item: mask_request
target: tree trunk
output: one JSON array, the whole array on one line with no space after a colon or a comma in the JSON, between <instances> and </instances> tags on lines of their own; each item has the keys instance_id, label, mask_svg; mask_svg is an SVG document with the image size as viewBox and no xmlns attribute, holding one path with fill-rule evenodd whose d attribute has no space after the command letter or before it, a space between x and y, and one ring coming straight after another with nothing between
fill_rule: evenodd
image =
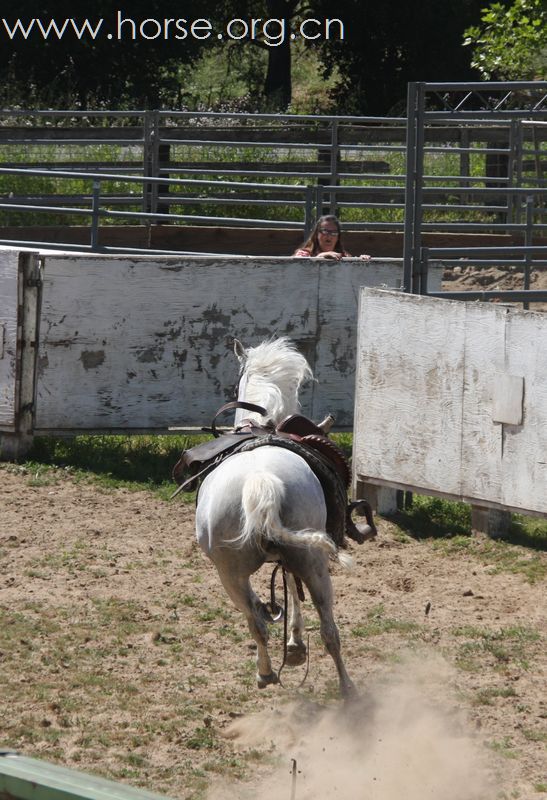
<instances>
[{"instance_id":1,"label":"tree trunk","mask_svg":"<svg viewBox=\"0 0 547 800\"><path fill-rule=\"evenodd\" d=\"M290 42L285 42L278 47L270 49L268 55L268 66L264 89L265 95L269 106L278 110L285 110L290 103L292 95L291 68L291 57Z\"/></svg>"},{"instance_id":2,"label":"tree trunk","mask_svg":"<svg viewBox=\"0 0 547 800\"><path fill-rule=\"evenodd\" d=\"M268 65L264 88L265 95L270 107L280 110L284 110L290 104L292 96L291 65L291 51L290 22L297 4L294 0L267 0L266 5L269 19L284 19L285 29L284 41L277 46L269 46L268 51Z\"/></svg>"}]
</instances>

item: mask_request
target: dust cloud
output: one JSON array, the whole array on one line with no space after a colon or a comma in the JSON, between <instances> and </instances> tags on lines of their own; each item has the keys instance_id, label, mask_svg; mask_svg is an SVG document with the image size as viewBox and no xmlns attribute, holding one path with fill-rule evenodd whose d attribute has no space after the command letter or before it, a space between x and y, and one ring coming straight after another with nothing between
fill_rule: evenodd
<instances>
[{"instance_id":1,"label":"dust cloud","mask_svg":"<svg viewBox=\"0 0 547 800\"><path fill-rule=\"evenodd\" d=\"M277 766L270 766L269 773L257 763L257 779L250 784L215 789L208 800L298 800L450 800L489 800L497 795L486 751L472 732L470 723L463 717L448 666L441 660L436 658L426 663L408 660L405 664L390 670L364 693L360 686L361 698L349 704L321 705L308 699L291 700L277 708L235 721L228 732L242 749L262 748L269 743Z\"/></svg>"}]
</instances>

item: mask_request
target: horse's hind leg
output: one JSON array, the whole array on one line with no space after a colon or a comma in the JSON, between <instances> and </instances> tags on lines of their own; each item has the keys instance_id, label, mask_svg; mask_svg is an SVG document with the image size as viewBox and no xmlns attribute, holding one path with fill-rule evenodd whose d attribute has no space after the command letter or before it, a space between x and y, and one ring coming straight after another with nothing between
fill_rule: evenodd
<instances>
[{"instance_id":1,"label":"horse's hind leg","mask_svg":"<svg viewBox=\"0 0 547 800\"><path fill-rule=\"evenodd\" d=\"M307 654L307 649L302 637L303 629L303 620L296 582L294 576L290 573L286 573L287 584L289 591L289 615L288 624L290 637L287 646L287 653L286 662L288 666L297 666L305 663Z\"/></svg>"},{"instance_id":2,"label":"horse's hind leg","mask_svg":"<svg viewBox=\"0 0 547 800\"><path fill-rule=\"evenodd\" d=\"M278 683L277 673L273 671L267 647L269 636L268 630L261 601L253 591L250 584L248 576L235 574L232 568L223 568L222 565L216 564L220 579L227 593L237 609L245 615L250 633L257 645L257 684L259 688L264 688L270 684Z\"/></svg>"},{"instance_id":3,"label":"horse's hind leg","mask_svg":"<svg viewBox=\"0 0 547 800\"><path fill-rule=\"evenodd\" d=\"M333 597L332 584L329 572L327 559L322 556L313 560L313 562L305 572L301 571L301 575L307 587L320 619L320 628L322 639L327 650L333 659L338 673L341 697L348 698L356 696L357 692L346 670L341 654L339 634L333 615Z\"/></svg>"}]
</instances>

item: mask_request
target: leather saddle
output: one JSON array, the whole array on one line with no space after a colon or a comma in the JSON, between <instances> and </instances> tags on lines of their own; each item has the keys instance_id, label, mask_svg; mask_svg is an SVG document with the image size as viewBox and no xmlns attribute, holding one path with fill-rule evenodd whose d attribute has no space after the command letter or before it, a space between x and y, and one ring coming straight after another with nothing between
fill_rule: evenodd
<instances>
[{"instance_id":1,"label":"leather saddle","mask_svg":"<svg viewBox=\"0 0 547 800\"><path fill-rule=\"evenodd\" d=\"M177 494L181 491L193 491L199 488L201 480L228 457L241 450L269 444L285 446L298 452L314 470L321 482L330 511L330 516L337 519L338 535L333 538L342 547L344 533L359 543L375 537L376 531L370 505L364 501L348 504L347 491L351 482L351 472L349 464L343 452L325 433L322 428L301 414L290 415L275 427L271 424L259 425L253 420L244 420L242 425L235 430L219 433L214 424L219 415L228 408L244 408L266 415L265 410L252 404L235 401L224 406L217 413L209 430L216 438L184 451L173 470L173 479L178 485ZM357 527L352 518L352 512L366 517L367 525ZM317 458L324 465L318 470Z\"/></svg>"}]
</instances>

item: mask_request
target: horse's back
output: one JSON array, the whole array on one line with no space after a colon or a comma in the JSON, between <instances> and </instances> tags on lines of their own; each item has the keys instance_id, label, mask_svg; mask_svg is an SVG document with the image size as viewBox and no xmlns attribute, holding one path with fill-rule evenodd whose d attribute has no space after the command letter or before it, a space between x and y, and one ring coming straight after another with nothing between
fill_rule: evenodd
<instances>
[{"instance_id":1,"label":"horse's back","mask_svg":"<svg viewBox=\"0 0 547 800\"><path fill-rule=\"evenodd\" d=\"M239 535L242 517L244 488L247 481L261 473L274 476L283 485L283 498L281 506L281 517L284 525L291 530L311 529L324 530L326 519L326 510L323 492L319 481L303 458L287 449L271 446L265 446L231 456L206 477L200 489L196 520L196 534L201 547L209 554L215 547L222 546Z\"/></svg>"}]
</instances>

